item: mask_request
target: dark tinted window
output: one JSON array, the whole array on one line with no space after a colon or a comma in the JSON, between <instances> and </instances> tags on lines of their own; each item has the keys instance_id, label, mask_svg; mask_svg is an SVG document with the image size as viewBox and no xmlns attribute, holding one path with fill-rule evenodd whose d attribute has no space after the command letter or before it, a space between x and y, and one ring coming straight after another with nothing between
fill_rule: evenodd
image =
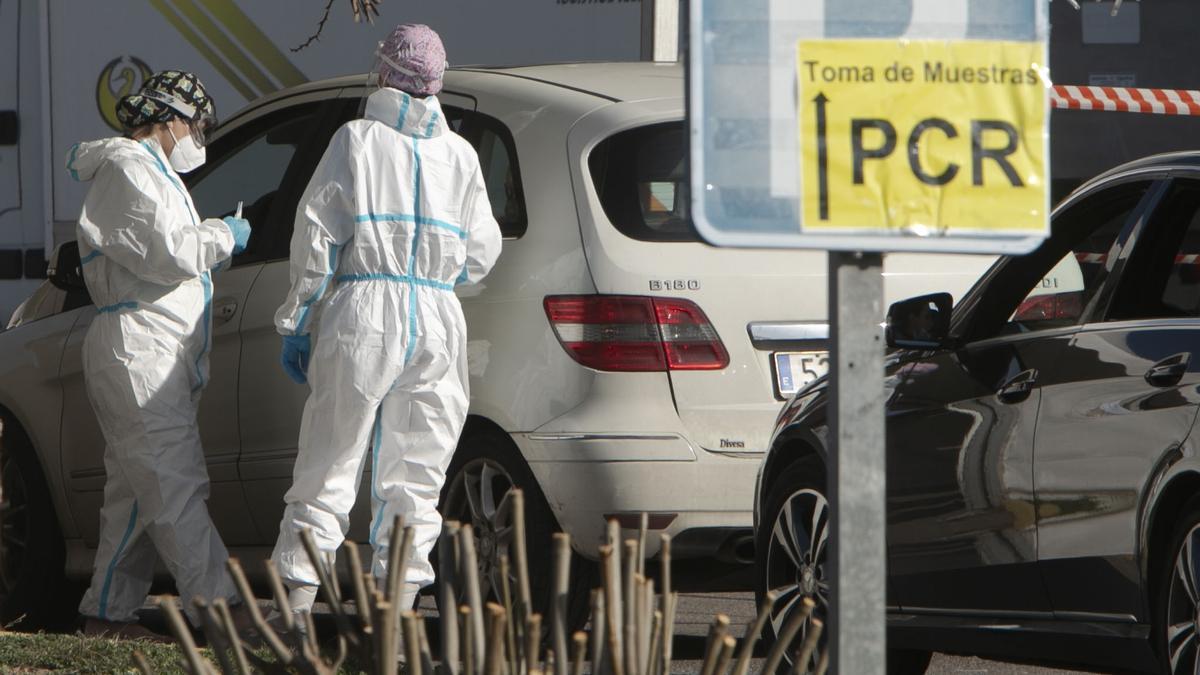
<instances>
[{"instance_id":1,"label":"dark tinted window","mask_svg":"<svg viewBox=\"0 0 1200 675\"><path fill-rule=\"evenodd\" d=\"M319 117L317 104L308 104L275 114L251 123L220 138L209 147L207 164L188 178L188 187L200 216L206 218L233 215L240 200L243 204L243 217L250 222L252 233L246 252L239 256L236 262L260 259L264 243L261 233L267 229L267 220L271 213L288 169L302 144L309 140L317 126Z\"/></svg>"},{"instance_id":2,"label":"dark tinted window","mask_svg":"<svg viewBox=\"0 0 1200 675\"><path fill-rule=\"evenodd\" d=\"M518 160L512 135L506 126L498 120L479 112L466 112L460 126L455 129L470 142L477 152L493 213L505 238L518 238L526 232L528 222Z\"/></svg>"},{"instance_id":3,"label":"dark tinted window","mask_svg":"<svg viewBox=\"0 0 1200 675\"><path fill-rule=\"evenodd\" d=\"M1200 186L1191 181L1177 180L1139 239L1136 249L1124 274L1109 315L1109 320L1163 318L1200 316Z\"/></svg>"},{"instance_id":4,"label":"dark tinted window","mask_svg":"<svg viewBox=\"0 0 1200 675\"><path fill-rule=\"evenodd\" d=\"M979 302L966 337L980 339L1002 334L1018 333L1074 325L1080 322L1089 304L1104 284L1111 262L1121 250L1122 233L1127 231L1131 217L1150 185L1148 181L1114 186L1081 200L1054 218L1051 238L1033 253L1007 259L998 273L991 278Z\"/></svg>"},{"instance_id":5,"label":"dark tinted window","mask_svg":"<svg viewBox=\"0 0 1200 675\"><path fill-rule=\"evenodd\" d=\"M619 231L632 238L647 241L697 241L689 220L686 189L686 133L682 123L665 123L638 128L619 133L599 143L589 157L589 169L598 195L606 216Z\"/></svg>"}]
</instances>

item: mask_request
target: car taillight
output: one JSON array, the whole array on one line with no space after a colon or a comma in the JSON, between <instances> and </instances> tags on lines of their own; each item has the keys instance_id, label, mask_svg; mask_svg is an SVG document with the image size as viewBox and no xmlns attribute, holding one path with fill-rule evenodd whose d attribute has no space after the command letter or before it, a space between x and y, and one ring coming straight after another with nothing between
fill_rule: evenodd
<instances>
[{"instance_id":1,"label":"car taillight","mask_svg":"<svg viewBox=\"0 0 1200 675\"><path fill-rule=\"evenodd\" d=\"M544 308L558 339L570 356L583 365L602 371L638 372L676 370L715 370L728 366L729 356L716 331L702 310L694 303L684 299L610 295L572 295L568 296L546 296Z\"/></svg>"}]
</instances>

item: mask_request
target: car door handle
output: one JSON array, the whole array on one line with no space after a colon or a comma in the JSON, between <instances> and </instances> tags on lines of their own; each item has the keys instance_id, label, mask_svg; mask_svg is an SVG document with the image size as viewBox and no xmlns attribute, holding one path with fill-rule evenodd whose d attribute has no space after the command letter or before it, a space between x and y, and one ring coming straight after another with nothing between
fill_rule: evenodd
<instances>
[{"instance_id":1,"label":"car door handle","mask_svg":"<svg viewBox=\"0 0 1200 675\"><path fill-rule=\"evenodd\" d=\"M224 299L214 303L214 321L219 324L227 322L235 316L238 308L238 302L233 299Z\"/></svg>"},{"instance_id":2,"label":"car door handle","mask_svg":"<svg viewBox=\"0 0 1200 675\"><path fill-rule=\"evenodd\" d=\"M1037 369L1028 369L1018 374L1001 386L997 393L998 399L1005 403L1017 403L1026 399L1037 384L1038 373Z\"/></svg>"},{"instance_id":3,"label":"car door handle","mask_svg":"<svg viewBox=\"0 0 1200 675\"><path fill-rule=\"evenodd\" d=\"M1144 376L1148 384L1157 387L1170 387L1179 383L1188 369L1190 362L1190 353L1179 353L1161 360L1149 369Z\"/></svg>"}]
</instances>

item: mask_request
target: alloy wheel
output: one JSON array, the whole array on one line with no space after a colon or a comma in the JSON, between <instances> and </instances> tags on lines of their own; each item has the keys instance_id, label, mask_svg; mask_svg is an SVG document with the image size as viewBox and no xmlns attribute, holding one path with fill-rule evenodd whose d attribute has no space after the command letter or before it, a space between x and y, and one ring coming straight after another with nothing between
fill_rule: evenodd
<instances>
[{"instance_id":1,"label":"alloy wheel","mask_svg":"<svg viewBox=\"0 0 1200 675\"><path fill-rule=\"evenodd\" d=\"M829 506L824 494L814 489L806 488L797 491L790 496L779 511L772 526L766 554L766 588L778 595L769 619L772 632L777 638L794 613L801 610L803 598L810 597L816 604L812 616L802 627L795 644L801 644L809 630L811 618L825 620L829 610L830 585L827 575L826 558L829 533ZM790 663L792 650L788 649L784 654Z\"/></svg>"},{"instance_id":2,"label":"alloy wheel","mask_svg":"<svg viewBox=\"0 0 1200 675\"><path fill-rule=\"evenodd\" d=\"M501 593L501 573L500 556L508 551L514 535L510 494L515 486L511 474L500 464L487 458L479 458L466 463L453 479L447 494L446 519L472 525L477 558L481 595L486 599L490 594L498 598ZM513 588L515 577L510 558L509 585Z\"/></svg>"},{"instance_id":3,"label":"alloy wheel","mask_svg":"<svg viewBox=\"0 0 1200 675\"><path fill-rule=\"evenodd\" d=\"M0 597L10 594L16 587L27 555L30 529L27 491L20 468L16 462L10 459L3 463L0 478L0 541Z\"/></svg>"},{"instance_id":4,"label":"alloy wheel","mask_svg":"<svg viewBox=\"0 0 1200 675\"><path fill-rule=\"evenodd\" d=\"M1200 673L1200 525L1196 525L1183 538L1171 570L1168 589L1165 627L1167 650L1171 674Z\"/></svg>"}]
</instances>

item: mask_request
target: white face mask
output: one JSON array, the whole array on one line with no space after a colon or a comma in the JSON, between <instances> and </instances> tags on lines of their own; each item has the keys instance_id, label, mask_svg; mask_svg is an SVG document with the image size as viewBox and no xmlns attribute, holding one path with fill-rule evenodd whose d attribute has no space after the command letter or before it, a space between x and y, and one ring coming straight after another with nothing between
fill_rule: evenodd
<instances>
[{"instance_id":1,"label":"white face mask","mask_svg":"<svg viewBox=\"0 0 1200 675\"><path fill-rule=\"evenodd\" d=\"M168 130L176 144L169 157L170 164L179 173L187 173L196 169L203 165L206 160L206 152L205 148L198 146L191 134L181 140L176 137L169 125Z\"/></svg>"}]
</instances>

